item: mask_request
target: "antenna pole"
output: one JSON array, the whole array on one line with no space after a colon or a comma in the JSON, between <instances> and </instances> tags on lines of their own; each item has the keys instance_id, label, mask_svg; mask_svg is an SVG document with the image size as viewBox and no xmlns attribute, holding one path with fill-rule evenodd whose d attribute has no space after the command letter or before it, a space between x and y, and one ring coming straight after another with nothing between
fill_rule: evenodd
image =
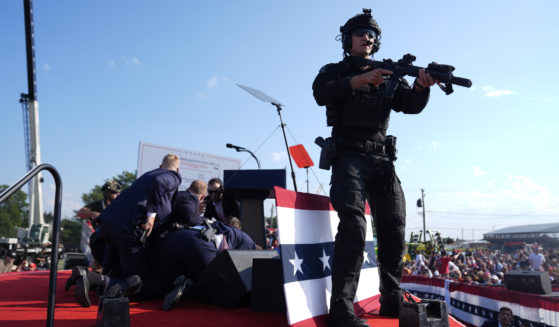
<instances>
[{"instance_id":1,"label":"antenna pole","mask_svg":"<svg viewBox=\"0 0 559 327\"><path fill-rule=\"evenodd\" d=\"M284 126L286 125L283 122L281 114L281 105L278 103L272 103L277 109L278 114L280 119L281 126L286 147L287 153L289 160L291 170L291 174L294 186L294 189L297 193L297 186L295 173L293 168L292 159L290 153Z\"/></svg>"}]
</instances>

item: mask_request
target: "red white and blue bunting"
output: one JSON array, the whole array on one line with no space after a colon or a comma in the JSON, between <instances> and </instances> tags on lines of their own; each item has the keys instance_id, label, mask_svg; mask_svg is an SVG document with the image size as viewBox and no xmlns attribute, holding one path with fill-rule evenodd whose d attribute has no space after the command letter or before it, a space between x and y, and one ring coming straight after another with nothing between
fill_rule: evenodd
<instances>
[{"instance_id":1,"label":"red white and blue bunting","mask_svg":"<svg viewBox=\"0 0 559 327\"><path fill-rule=\"evenodd\" d=\"M324 324L326 315L328 314L331 288L331 271L334 240L339 220L336 211L332 208L328 197L311 194L295 192L276 187L275 189L280 246L284 280L284 287L287 310L288 322L293 327L320 326ZM379 282L372 230L370 211L367 207L366 215L368 222L366 236L366 245L358 290L354 305L357 315L373 310L378 307Z\"/></svg>"},{"instance_id":2,"label":"red white and blue bunting","mask_svg":"<svg viewBox=\"0 0 559 327\"><path fill-rule=\"evenodd\" d=\"M559 326L559 297L537 295L507 290L501 287L493 287L462 284L440 279L410 276L405 276L402 280L401 286L420 298L445 300L447 303L448 313L468 324L480 327L487 320L496 320L499 309L504 306L511 308L515 319L516 326L523 326L546 327Z\"/></svg>"}]
</instances>

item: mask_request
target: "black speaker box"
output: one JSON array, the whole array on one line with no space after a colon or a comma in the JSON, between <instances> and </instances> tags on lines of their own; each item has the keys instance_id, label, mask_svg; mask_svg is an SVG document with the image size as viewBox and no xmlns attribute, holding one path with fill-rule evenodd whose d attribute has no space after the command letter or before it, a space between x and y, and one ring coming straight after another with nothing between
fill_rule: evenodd
<instances>
[{"instance_id":1,"label":"black speaker box","mask_svg":"<svg viewBox=\"0 0 559 327\"><path fill-rule=\"evenodd\" d=\"M286 307L283 284L282 265L280 258L271 258L273 259L255 258L253 261L251 303L251 309L258 311L273 312L286 312Z\"/></svg>"},{"instance_id":2,"label":"black speaker box","mask_svg":"<svg viewBox=\"0 0 559 327\"><path fill-rule=\"evenodd\" d=\"M209 300L214 304L227 307L232 307L236 305L248 295L252 288L252 267L254 258L272 258L278 256L277 252L266 250L225 250L218 255L205 269L202 273L199 279L200 284Z\"/></svg>"},{"instance_id":3,"label":"black speaker box","mask_svg":"<svg viewBox=\"0 0 559 327\"><path fill-rule=\"evenodd\" d=\"M408 302L402 302L399 311L399 327L448 327L449 325L448 315L445 301L435 300L422 300L418 303Z\"/></svg>"},{"instance_id":4,"label":"black speaker box","mask_svg":"<svg viewBox=\"0 0 559 327\"><path fill-rule=\"evenodd\" d=\"M71 269L75 266L85 266L85 267L89 266L89 263L84 253L71 252L67 252L66 254L65 252L64 265L64 270Z\"/></svg>"},{"instance_id":5,"label":"black speaker box","mask_svg":"<svg viewBox=\"0 0 559 327\"><path fill-rule=\"evenodd\" d=\"M96 321L96 327L130 327L129 308L129 298L107 298L102 295L99 299L98 310Z\"/></svg>"},{"instance_id":6,"label":"black speaker box","mask_svg":"<svg viewBox=\"0 0 559 327\"><path fill-rule=\"evenodd\" d=\"M548 272L536 271L509 271L504 276L505 284L507 289L522 292L537 294L551 294L552 292L551 281L550 281Z\"/></svg>"}]
</instances>

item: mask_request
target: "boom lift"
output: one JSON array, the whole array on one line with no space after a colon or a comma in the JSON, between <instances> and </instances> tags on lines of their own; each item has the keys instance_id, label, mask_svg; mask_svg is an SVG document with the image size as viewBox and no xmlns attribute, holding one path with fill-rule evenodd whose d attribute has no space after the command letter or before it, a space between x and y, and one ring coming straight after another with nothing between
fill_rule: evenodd
<instances>
[{"instance_id":1,"label":"boom lift","mask_svg":"<svg viewBox=\"0 0 559 327\"><path fill-rule=\"evenodd\" d=\"M39 118L36 84L35 52L34 43L33 11L32 0L24 0L24 7L25 29L27 61L28 93L24 94L22 93L19 101L22 105L24 129L24 136L26 160L26 167L28 171L39 165L41 161L39 130ZM13 252L38 253L45 249L48 251L49 229L49 225L45 223L43 214L42 193L41 185L42 179L40 173L28 185L29 189L28 193L29 197L29 228L18 228L17 237L17 242L12 238L4 238L0 239L0 244L7 250Z\"/></svg>"}]
</instances>

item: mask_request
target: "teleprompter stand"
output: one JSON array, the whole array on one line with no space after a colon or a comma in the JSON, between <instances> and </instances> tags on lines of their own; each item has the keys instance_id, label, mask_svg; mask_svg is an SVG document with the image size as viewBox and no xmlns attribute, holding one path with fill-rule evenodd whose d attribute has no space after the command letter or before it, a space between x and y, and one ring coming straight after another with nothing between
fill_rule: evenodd
<instances>
[{"instance_id":1,"label":"teleprompter stand","mask_svg":"<svg viewBox=\"0 0 559 327\"><path fill-rule=\"evenodd\" d=\"M277 111L280 121L280 125L282 129L285 144L287 151L290 166L291 170L291 174L295 191L297 192L297 186L295 173L293 167L292 160L286 136L285 129L286 124L284 124L281 114L282 107L283 105L278 101L269 96L263 92L259 90L249 87L238 84L236 85L249 93L258 99L264 102L267 102L271 104L276 107Z\"/></svg>"}]
</instances>

